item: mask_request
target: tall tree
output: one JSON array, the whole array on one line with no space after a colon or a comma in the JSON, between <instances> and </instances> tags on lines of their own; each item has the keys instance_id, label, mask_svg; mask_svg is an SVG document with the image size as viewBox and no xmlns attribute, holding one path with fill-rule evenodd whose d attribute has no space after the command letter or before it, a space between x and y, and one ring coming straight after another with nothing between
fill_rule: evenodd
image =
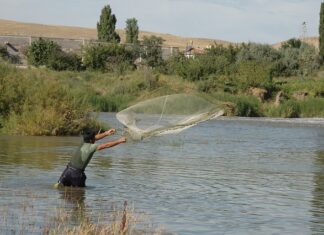
<instances>
[{"instance_id":1,"label":"tall tree","mask_svg":"<svg viewBox=\"0 0 324 235\"><path fill-rule=\"evenodd\" d=\"M126 29L125 27L126 35L126 43L137 43L138 41L139 28L137 22L138 21L134 18L131 18L126 20Z\"/></svg>"},{"instance_id":2,"label":"tall tree","mask_svg":"<svg viewBox=\"0 0 324 235\"><path fill-rule=\"evenodd\" d=\"M319 43L320 57L323 64L324 61L324 2L321 3L320 18L319 35Z\"/></svg>"},{"instance_id":3,"label":"tall tree","mask_svg":"<svg viewBox=\"0 0 324 235\"><path fill-rule=\"evenodd\" d=\"M120 37L115 30L115 28L117 20L115 16L112 12L111 8L109 5L105 5L101 12L100 19L100 20L97 24L98 41L111 42L115 42L119 43L120 41Z\"/></svg>"}]
</instances>

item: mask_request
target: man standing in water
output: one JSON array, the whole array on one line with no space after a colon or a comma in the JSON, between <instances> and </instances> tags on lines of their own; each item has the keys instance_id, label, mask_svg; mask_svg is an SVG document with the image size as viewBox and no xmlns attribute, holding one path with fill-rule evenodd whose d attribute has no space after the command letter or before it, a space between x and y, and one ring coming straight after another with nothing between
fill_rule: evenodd
<instances>
[{"instance_id":1,"label":"man standing in water","mask_svg":"<svg viewBox=\"0 0 324 235\"><path fill-rule=\"evenodd\" d=\"M110 135L113 135L116 131L115 129L111 129L100 134L96 134L93 130L89 129L85 129L83 133L83 142L81 146L80 146L72 157L66 168L63 172L57 184L55 184L55 187L64 186L85 187L86 176L84 172L94 153L95 152L103 149L112 147L126 142L126 138L122 137L117 140L112 141L101 144L95 144L95 141L103 138Z\"/></svg>"}]
</instances>

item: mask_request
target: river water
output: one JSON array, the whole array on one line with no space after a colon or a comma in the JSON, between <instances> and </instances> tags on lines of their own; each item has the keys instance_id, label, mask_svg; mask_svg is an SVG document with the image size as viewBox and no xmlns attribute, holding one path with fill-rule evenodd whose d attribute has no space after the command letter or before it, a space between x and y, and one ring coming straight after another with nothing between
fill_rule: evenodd
<instances>
[{"instance_id":1,"label":"river water","mask_svg":"<svg viewBox=\"0 0 324 235\"><path fill-rule=\"evenodd\" d=\"M155 137L139 142L129 142L123 145L97 152L86 170L88 187L84 190L78 190L68 197L61 190L53 189L52 185L56 182L73 152L80 143L80 137L34 137L0 136L0 234L24 234L41 233L43 227L48 224L58 210L81 214L93 221L97 221L97 215L110 211L113 205L122 205L125 200L138 211L147 215L153 225L162 225L166 232L180 234L324 234L324 119L272 119L228 118L224 117L197 125L178 134ZM102 113L100 117L118 129L122 128L112 113Z\"/></svg>"}]
</instances>

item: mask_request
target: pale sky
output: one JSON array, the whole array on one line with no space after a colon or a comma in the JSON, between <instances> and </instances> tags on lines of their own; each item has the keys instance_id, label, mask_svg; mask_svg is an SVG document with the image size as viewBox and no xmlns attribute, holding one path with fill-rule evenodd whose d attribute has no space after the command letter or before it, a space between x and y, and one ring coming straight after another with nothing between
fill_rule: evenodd
<instances>
[{"instance_id":1,"label":"pale sky","mask_svg":"<svg viewBox=\"0 0 324 235\"><path fill-rule=\"evenodd\" d=\"M180 36L219 39L234 42L247 42L274 43L294 37L300 37L302 33L302 24L306 21L307 29L307 36L318 36L320 4L324 0L57 0L53 1L47 0L0 0L0 18L4 19L35 23L95 28L100 15L101 10L105 5L109 4L117 18L117 28L125 28L126 19L134 17L138 20L140 30L172 34Z\"/></svg>"}]
</instances>

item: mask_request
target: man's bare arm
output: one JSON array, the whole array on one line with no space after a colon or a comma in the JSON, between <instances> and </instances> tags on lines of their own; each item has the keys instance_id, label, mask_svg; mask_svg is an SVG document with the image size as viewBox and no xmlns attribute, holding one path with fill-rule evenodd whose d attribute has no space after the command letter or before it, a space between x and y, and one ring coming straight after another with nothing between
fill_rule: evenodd
<instances>
[{"instance_id":1,"label":"man's bare arm","mask_svg":"<svg viewBox=\"0 0 324 235\"><path fill-rule=\"evenodd\" d=\"M109 130L104 132L96 135L95 138L95 140L99 140L107 136L115 134L116 130L117 129L111 129Z\"/></svg>"},{"instance_id":2,"label":"man's bare arm","mask_svg":"<svg viewBox=\"0 0 324 235\"><path fill-rule=\"evenodd\" d=\"M126 138L125 137L121 137L120 139L114 141L110 141L106 143L102 144L100 144L97 148L97 150L101 150L103 149L112 147L126 142Z\"/></svg>"}]
</instances>

